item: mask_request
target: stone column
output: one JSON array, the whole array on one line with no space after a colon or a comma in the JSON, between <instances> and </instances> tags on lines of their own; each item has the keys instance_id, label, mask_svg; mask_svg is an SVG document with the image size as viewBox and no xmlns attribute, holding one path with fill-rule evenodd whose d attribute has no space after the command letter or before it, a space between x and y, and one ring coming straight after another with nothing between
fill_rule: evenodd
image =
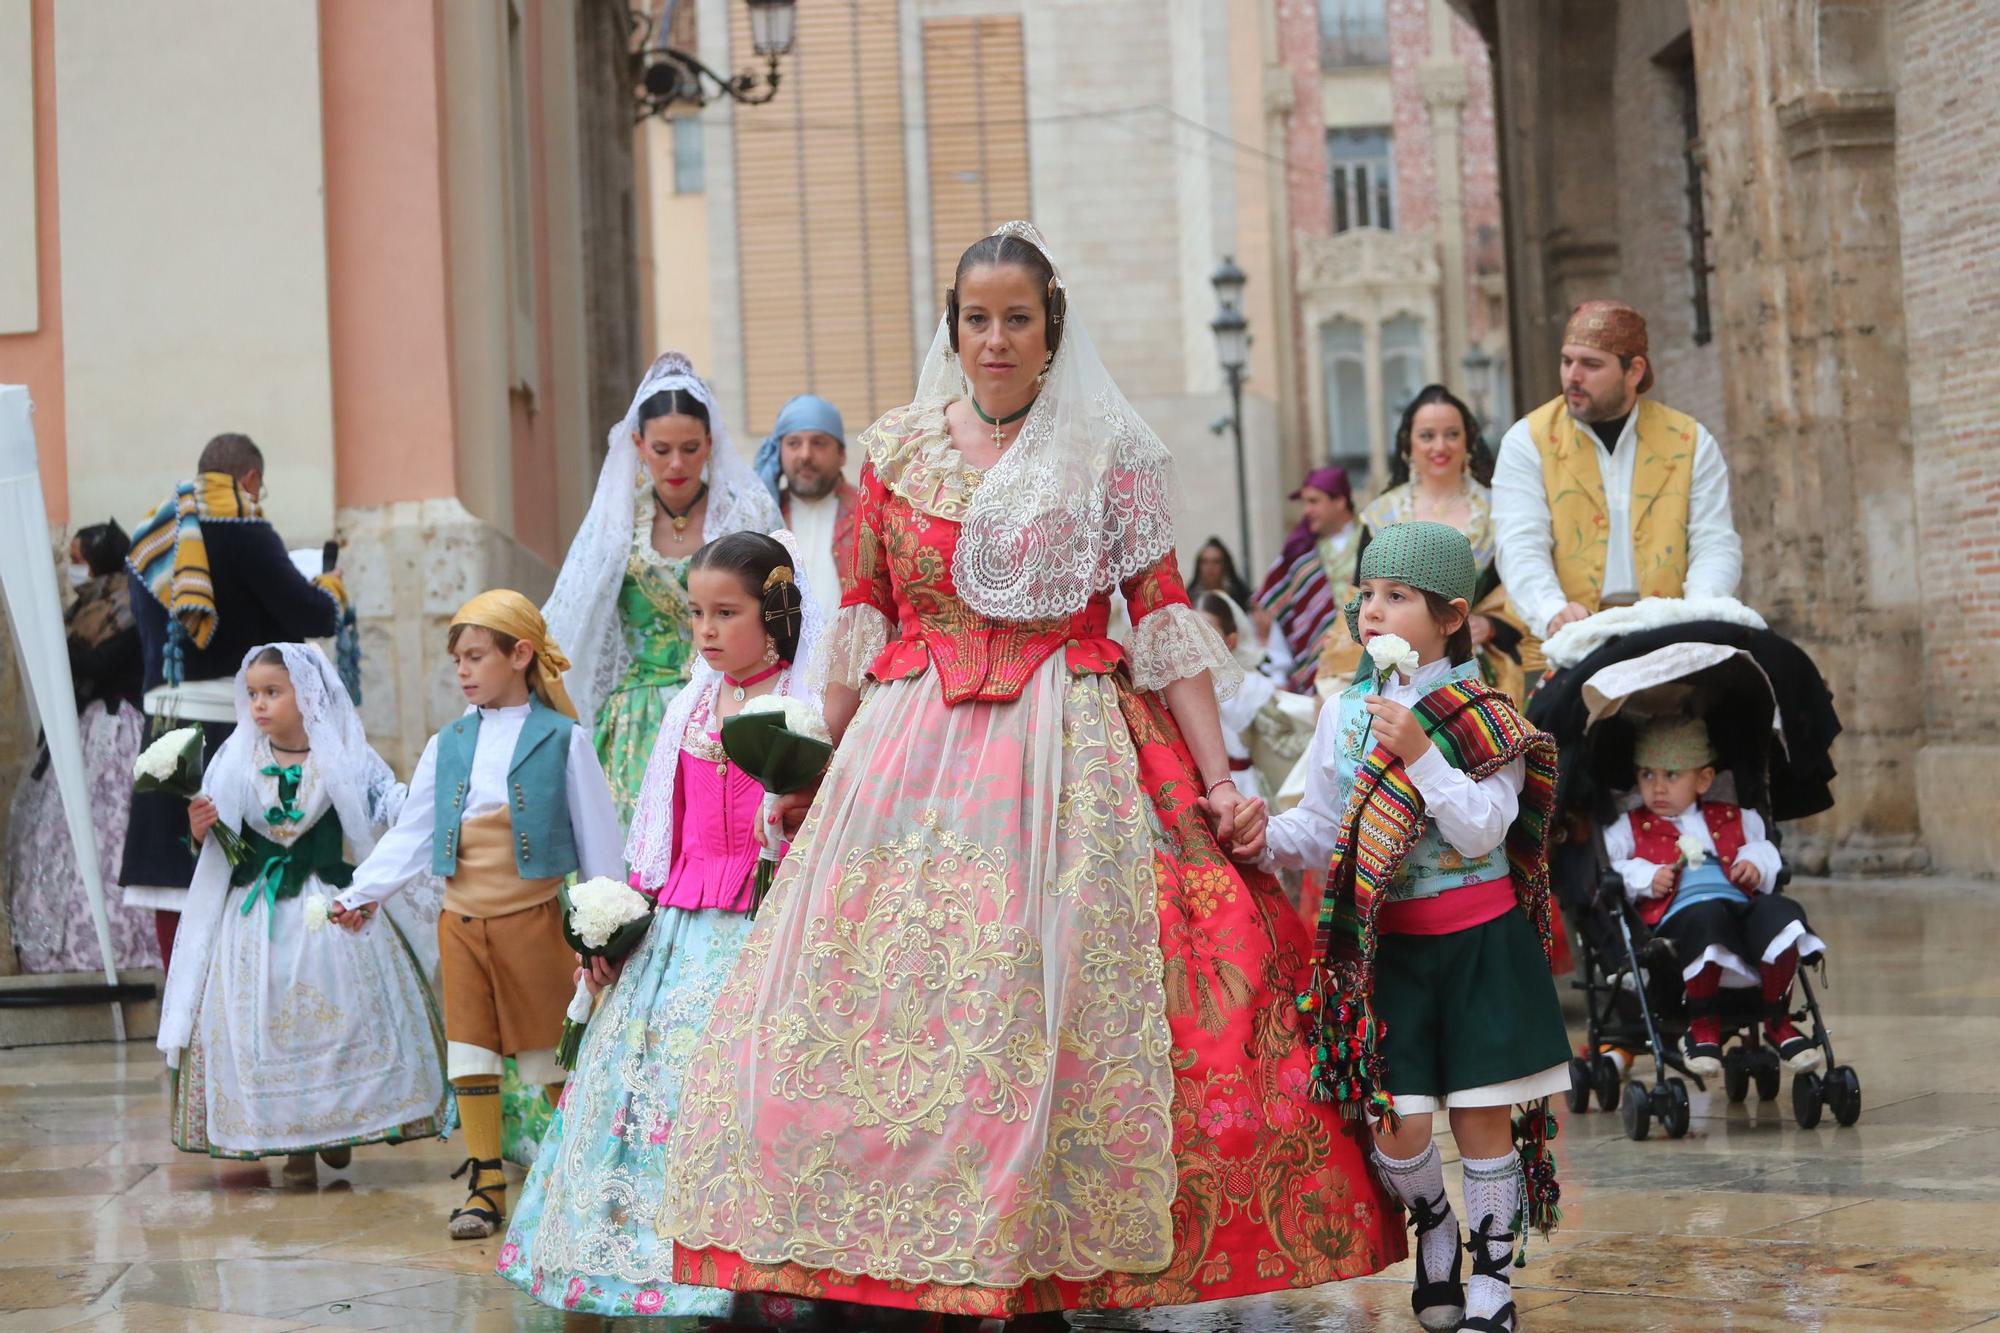
<instances>
[{"instance_id":1,"label":"stone column","mask_svg":"<svg viewBox=\"0 0 2000 1333\"><path fill-rule=\"evenodd\" d=\"M1468 346L1469 299L1464 220L1461 121L1468 93L1466 68L1454 55L1452 45L1452 13L1443 0L1432 0L1430 7L1432 55L1420 71L1420 86L1430 115L1437 204L1436 226L1440 276L1441 346L1443 365L1437 378L1446 383L1457 383Z\"/></svg>"},{"instance_id":2,"label":"stone column","mask_svg":"<svg viewBox=\"0 0 2000 1333\"><path fill-rule=\"evenodd\" d=\"M1854 872L1921 869L1913 760L1924 724L1922 691L1910 687L1922 659L1916 550L1895 159L1895 98L1880 74L1836 66L1820 43L1820 7L1811 0L1751 10L1720 0L1696 0L1690 5L1716 243L1717 334L1728 375L1725 430L1745 555L1744 597L1811 653L1833 690L1845 729L1835 751L1837 805L1811 829L1833 842L1832 868Z\"/></svg>"}]
</instances>

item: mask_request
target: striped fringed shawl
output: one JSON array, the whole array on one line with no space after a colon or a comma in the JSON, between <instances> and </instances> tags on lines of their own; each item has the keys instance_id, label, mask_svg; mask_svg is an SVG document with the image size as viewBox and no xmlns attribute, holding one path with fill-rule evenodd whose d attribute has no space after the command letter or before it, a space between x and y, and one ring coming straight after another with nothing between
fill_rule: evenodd
<instances>
[{"instance_id":1,"label":"striped fringed shawl","mask_svg":"<svg viewBox=\"0 0 2000 1333\"><path fill-rule=\"evenodd\" d=\"M167 611L171 625L199 648L207 648L216 631L218 616L201 521L260 519L257 503L242 491L235 478L225 473L203 473L193 480L179 483L171 496L133 532L127 564L155 600ZM178 675L169 661L168 679L177 683Z\"/></svg>"},{"instance_id":2,"label":"striped fringed shawl","mask_svg":"<svg viewBox=\"0 0 2000 1333\"><path fill-rule=\"evenodd\" d=\"M1380 1083L1380 1022L1372 1008L1373 965L1377 946L1376 919L1399 869L1423 832L1425 804L1399 759L1378 743L1361 764L1344 810L1320 913L1313 978L1296 1003L1307 1020L1315 1095L1357 1115L1365 1109L1393 1115L1390 1099ZM1548 871L1548 838L1555 803L1556 749L1553 738L1531 728L1506 695L1475 679L1442 685L1413 708L1429 737L1453 767L1480 781L1519 757L1526 762L1518 815L1508 832L1505 847L1518 899L1536 929L1546 954L1554 950Z\"/></svg>"}]
</instances>

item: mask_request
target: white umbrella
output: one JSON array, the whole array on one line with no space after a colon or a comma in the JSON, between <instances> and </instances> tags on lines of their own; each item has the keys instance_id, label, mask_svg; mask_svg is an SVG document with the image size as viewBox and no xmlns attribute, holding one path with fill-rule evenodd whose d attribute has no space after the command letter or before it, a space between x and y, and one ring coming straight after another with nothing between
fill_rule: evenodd
<instances>
[{"instance_id":1,"label":"white umbrella","mask_svg":"<svg viewBox=\"0 0 2000 1333\"><path fill-rule=\"evenodd\" d=\"M25 386L0 385L0 582L18 646L31 703L45 736L79 869L89 898L107 986L116 987L118 982L93 827L64 626L54 568L47 545L48 521L38 466L30 397ZM123 1013L115 1001L112 1006L115 1036L124 1040Z\"/></svg>"}]
</instances>

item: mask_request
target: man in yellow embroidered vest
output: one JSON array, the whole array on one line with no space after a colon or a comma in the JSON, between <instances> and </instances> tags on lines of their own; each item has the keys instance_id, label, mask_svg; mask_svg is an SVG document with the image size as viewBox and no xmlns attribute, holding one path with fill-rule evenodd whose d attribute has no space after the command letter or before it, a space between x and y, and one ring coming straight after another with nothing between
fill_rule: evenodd
<instances>
[{"instance_id":1,"label":"man in yellow embroidered vest","mask_svg":"<svg viewBox=\"0 0 2000 1333\"><path fill-rule=\"evenodd\" d=\"M1500 448L1492 484L1494 522L1501 578L1530 632L1544 637L1607 606L1627 605L1643 597L1734 597L1741 572L1741 545L1731 517L1727 468L1714 437L1693 418L1642 397L1654 384L1644 318L1621 301L1585 301L1571 314L1561 346L1562 395L1536 409L1509 429Z\"/></svg>"}]
</instances>

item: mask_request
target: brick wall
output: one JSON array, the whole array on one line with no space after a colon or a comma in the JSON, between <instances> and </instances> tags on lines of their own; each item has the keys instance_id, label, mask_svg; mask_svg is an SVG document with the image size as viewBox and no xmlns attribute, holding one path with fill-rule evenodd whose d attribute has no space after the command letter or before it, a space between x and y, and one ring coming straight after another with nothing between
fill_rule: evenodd
<instances>
[{"instance_id":1,"label":"brick wall","mask_svg":"<svg viewBox=\"0 0 2000 1333\"><path fill-rule=\"evenodd\" d=\"M1921 546L1926 724L1933 741L2000 742L2000 672L1993 655L2000 638L2000 457L1995 422L2000 419L2000 217L1994 202L1993 164L2000 149L2000 83L1987 76L2000 60L2000 30L1983 0L1908 0L1896 7L1903 55L1897 91L1897 163L1919 540Z\"/></svg>"}]
</instances>

